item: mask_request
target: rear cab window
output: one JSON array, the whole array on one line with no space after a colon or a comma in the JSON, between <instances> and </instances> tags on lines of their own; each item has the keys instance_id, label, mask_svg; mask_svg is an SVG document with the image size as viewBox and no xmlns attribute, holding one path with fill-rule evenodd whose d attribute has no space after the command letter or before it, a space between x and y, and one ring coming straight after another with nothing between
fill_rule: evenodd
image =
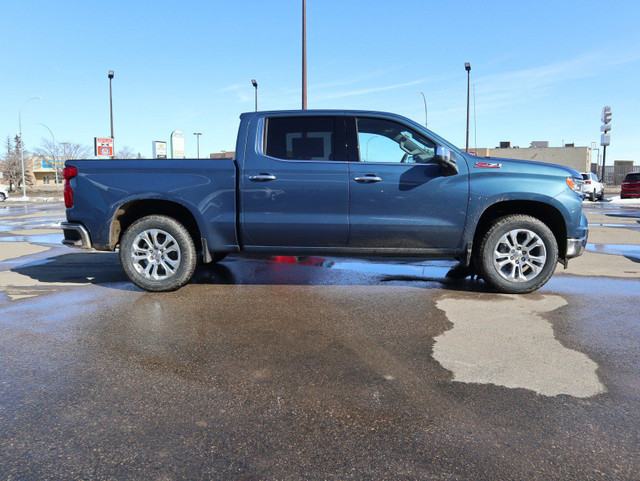
<instances>
[{"instance_id":1,"label":"rear cab window","mask_svg":"<svg viewBox=\"0 0 640 481\"><path fill-rule=\"evenodd\" d=\"M302 116L298 117L271 117L266 119L266 128L263 151L267 156L281 160L330 161L346 161L345 133L344 118L335 116Z\"/></svg>"},{"instance_id":2,"label":"rear cab window","mask_svg":"<svg viewBox=\"0 0 640 481\"><path fill-rule=\"evenodd\" d=\"M625 181L640 181L640 173L631 173L627 174L624 180Z\"/></svg>"}]
</instances>

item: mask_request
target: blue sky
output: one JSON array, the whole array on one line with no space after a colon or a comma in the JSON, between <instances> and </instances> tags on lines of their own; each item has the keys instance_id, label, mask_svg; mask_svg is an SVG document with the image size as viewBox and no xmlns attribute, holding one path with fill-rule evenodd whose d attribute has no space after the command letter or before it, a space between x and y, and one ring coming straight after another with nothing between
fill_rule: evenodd
<instances>
[{"instance_id":1,"label":"blue sky","mask_svg":"<svg viewBox=\"0 0 640 481\"><path fill-rule=\"evenodd\" d=\"M601 107L613 106L612 144L607 153L608 160L634 160L640 164L640 28L640 2L542 1L535 2L307 0L308 81L308 108L337 108L393 111L424 123L423 89L428 100L430 129L464 148L466 108L466 75L463 62L471 62L476 101L476 132L472 120L470 146L493 147L505 139L525 148L533 140L549 140L552 146L560 146L562 141L585 145L599 140ZM0 136L13 135L18 131L18 111L25 100L39 95L43 99L31 102L23 109L23 138L30 149L50 134L38 122L49 125L57 140L91 144L94 136L109 136L108 69L116 70L113 84L116 149L126 145L148 157L152 140L168 140L171 130L183 130L187 141L187 156L196 157L195 131L201 132L201 155L234 149L239 113L253 110L252 77L259 82L259 109L295 109L301 106L301 0L172 2L156 1L26 1L2 3L0 103Z\"/></svg>"}]
</instances>

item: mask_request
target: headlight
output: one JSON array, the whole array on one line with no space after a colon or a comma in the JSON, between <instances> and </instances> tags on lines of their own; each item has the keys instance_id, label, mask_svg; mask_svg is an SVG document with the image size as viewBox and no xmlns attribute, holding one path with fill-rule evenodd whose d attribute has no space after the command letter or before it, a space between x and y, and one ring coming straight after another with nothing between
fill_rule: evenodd
<instances>
[{"instance_id":1,"label":"headlight","mask_svg":"<svg viewBox=\"0 0 640 481\"><path fill-rule=\"evenodd\" d=\"M583 182L583 180L578 178L572 177L567 177L566 180L567 185L574 191L579 194L582 194Z\"/></svg>"}]
</instances>

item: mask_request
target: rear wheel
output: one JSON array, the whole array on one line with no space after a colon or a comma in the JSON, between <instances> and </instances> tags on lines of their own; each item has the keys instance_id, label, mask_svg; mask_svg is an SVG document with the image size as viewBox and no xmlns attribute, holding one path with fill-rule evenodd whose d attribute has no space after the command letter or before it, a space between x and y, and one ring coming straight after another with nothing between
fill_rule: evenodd
<instances>
[{"instance_id":1,"label":"rear wheel","mask_svg":"<svg viewBox=\"0 0 640 481\"><path fill-rule=\"evenodd\" d=\"M4 193L0 193L0 202L4 202L6 198L5 194Z\"/></svg>"},{"instance_id":2,"label":"rear wheel","mask_svg":"<svg viewBox=\"0 0 640 481\"><path fill-rule=\"evenodd\" d=\"M120 243L120 258L122 266L130 280L139 287L148 291L170 291L178 289L187 283L193 274L196 265L197 255L193 240L185 227L174 219L166 216L152 215L143 218L133 223L125 232Z\"/></svg>"},{"instance_id":3,"label":"rear wheel","mask_svg":"<svg viewBox=\"0 0 640 481\"><path fill-rule=\"evenodd\" d=\"M591 202L592 200L592 202L596 200L596 194L594 189L589 195L590 199Z\"/></svg>"},{"instance_id":4,"label":"rear wheel","mask_svg":"<svg viewBox=\"0 0 640 481\"><path fill-rule=\"evenodd\" d=\"M475 264L484 280L497 290L504 293L527 293L536 290L546 283L554 272L558 257L558 249L556 240L550 229L542 222L534 217L523 215L511 215L497 219L488 230L480 242L474 256Z\"/></svg>"}]
</instances>

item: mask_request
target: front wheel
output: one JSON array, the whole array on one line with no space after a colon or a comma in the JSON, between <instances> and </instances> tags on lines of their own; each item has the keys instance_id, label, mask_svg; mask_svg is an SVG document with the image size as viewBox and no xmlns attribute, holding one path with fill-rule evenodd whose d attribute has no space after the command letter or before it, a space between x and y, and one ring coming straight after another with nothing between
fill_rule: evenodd
<instances>
[{"instance_id":1,"label":"front wheel","mask_svg":"<svg viewBox=\"0 0 640 481\"><path fill-rule=\"evenodd\" d=\"M192 276L196 265L197 257L195 246L189 233L183 225L174 219L166 216L152 215L143 218L133 223L125 232L120 243L120 260L126 274L133 283L144 290L158 292L175 290L186 284Z\"/></svg>"},{"instance_id":2,"label":"front wheel","mask_svg":"<svg viewBox=\"0 0 640 481\"><path fill-rule=\"evenodd\" d=\"M558 249L555 237L547 225L534 217L523 215L510 215L498 219L493 223L481 240L476 250L474 259L481 276L486 282L499 291L505 293L528 293L536 290L545 284L553 274L558 260Z\"/></svg>"}]
</instances>

